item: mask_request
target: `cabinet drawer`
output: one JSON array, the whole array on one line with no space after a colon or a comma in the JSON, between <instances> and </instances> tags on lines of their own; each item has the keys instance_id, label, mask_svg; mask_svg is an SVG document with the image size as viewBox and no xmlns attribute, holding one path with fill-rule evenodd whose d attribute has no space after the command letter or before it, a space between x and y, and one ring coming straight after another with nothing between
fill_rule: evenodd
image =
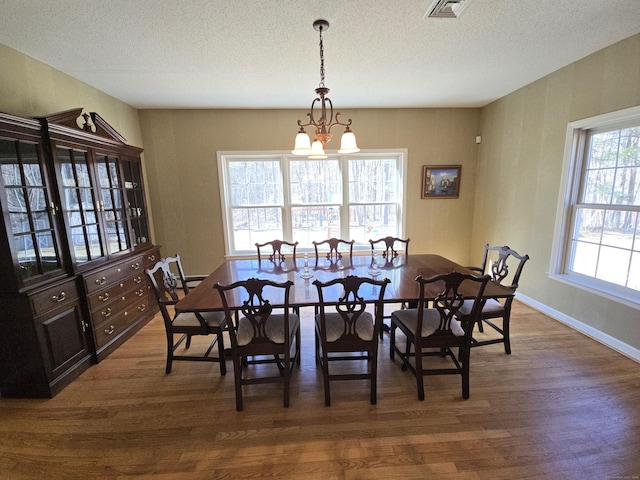
<instances>
[{"instance_id":1,"label":"cabinet drawer","mask_svg":"<svg viewBox=\"0 0 640 480\"><path fill-rule=\"evenodd\" d=\"M136 289L125 293L115 298L113 298L108 302L98 306L98 308L92 310L92 324L99 324L106 320L110 317L118 315L122 311L137 303L142 299L146 300L148 295L146 286L141 286Z\"/></svg>"},{"instance_id":2,"label":"cabinet drawer","mask_svg":"<svg viewBox=\"0 0 640 480\"><path fill-rule=\"evenodd\" d=\"M93 294L88 297L90 310L99 309L111 302L114 301L128 292L135 289L136 291L142 288L146 293L147 289L146 280L142 274L139 274L122 281L105 290Z\"/></svg>"},{"instance_id":3,"label":"cabinet drawer","mask_svg":"<svg viewBox=\"0 0 640 480\"><path fill-rule=\"evenodd\" d=\"M144 263L143 256L136 256L105 269L95 272L89 274L84 277L87 293L90 295L113 285L124 280L135 273L141 274L139 276L144 276Z\"/></svg>"},{"instance_id":4,"label":"cabinet drawer","mask_svg":"<svg viewBox=\"0 0 640 480\"><path fill-rule=\"evenodd\" d=\"M160 253L159 249L156 248L148 252L143 255L144 266L144 270L152 267L160 260Z\"/></svg>"},{"instance_id":5,"label":"cabinet drawer","mask_svg":"<svg viewBox=\"0 0 640 480\"><path fill-rule=\"evenodd\" d=\"M75 278L47 289L32 296L31 299L32 304L35 315L39 315L45 312L61 307L66 307L79 298L78 290L76 280Z\"/></svg>"},{"instance_id":6,"label":"cabinet drawer","mask_svg":"<svg viewBox=\"0 0 640 480\"><path fill-rule=\"evenodd\" d=\"M143 313L149 308L148 296L137 298L124 309L114 314L98 325L94 330L94 335L97 349L101 348L118 336L131 325L138 320Z\"/></svg>"}]
</instances>

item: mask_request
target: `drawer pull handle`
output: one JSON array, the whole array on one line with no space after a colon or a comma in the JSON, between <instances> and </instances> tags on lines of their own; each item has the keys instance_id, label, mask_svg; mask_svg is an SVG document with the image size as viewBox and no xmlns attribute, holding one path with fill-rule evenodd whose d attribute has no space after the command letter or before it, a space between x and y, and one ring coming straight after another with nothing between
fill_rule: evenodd
<instances>
[{"instance_id":1,"label":"drawer pull handle","mask_svg":"<svg viewBox=\"0 0 640 480\"><path fill-rule=\"evenodd\" d=\"M96 279L95 282L98 285L104 285L102 284L106 283L106 279L104 276L99 279Z\"/></svg>"},{"instance_id":2,"label":"drawer pull handle","mask_svg":"<svg viewBox=\"0 0 640 480\"><path fill-rule=\"evenodd\" d=\"M105 317L105 318L110 316L112 312L111 308L107 308L106 310L101 312L102 316Z\"/></svg>"},{"instance_id":3,"label":"drawer pull handle","mask_svg":"<svg viewBox=\"0 0 640 480\"><path fill-rule=\"evenodd\" d=\"M64 291L63 291L58 295L53 295L52 297L52 301L55 302L61 302L65 300L66 299L66 295Z\"/></svg>"},{"instance_id":4,"label":"drawer pull handle","mask_svg":"<svg viewBox=\"0 0 640 480\"><path fill-rule=\"evenodd\" d=\"M137 261L136 263L131 265L131 268L134 270L138 270L140 267L140 265Z\"/></svg>"},{"instance_id":5,"label":"drawer pull handle","mask_svg":"<svg viewBox=\"0 0 640 480\"><path fill-rule=\"evenodd\" d=\"M149 261L153 262L154 260L155 262L155 257L156 259L155 255L151 254L153 255L150 255L147 257Z\"/></svg>"},{"instance_id":6,"label":"drawer pull handle","mask_svg":"<svg viewBox=\"0 0 640 480\"><path fill-rule=\"evenodd\" d=\"M141 304L137 309L141 312L142 312L146 309L146 305L145 304Z\"/></svg>"},{"instance_id":7,"label":"drawer pull handle","mask_svg":"<svg viewBox=\"0 0 640 480\"><path fill-rule=\"evenodd\" d=\"M137 284L140 284L142 282L142 278L139 276L138 276L134 278L134 282Z\"/></svg>"},{"instance_id":8,"label":"drawer pull handle","mask_svg":"<svg viewBox=\"0 0 640 480\"><path fill-rule=\"evenodd\" d=\"M105 334L110 335L112 335L113 334L115 330L115 326L114 325L110 325L109 327L104 330Z\"/></svg>"},{"instance_id":9,"label":"drawer pull handle","mask_svg":"<svg viewBox=\"0 0 640 480\"><path fill-rule=\"evenodd\" d=\"M142 297L144 294L145 293L143 289L138 289L140 290L136 291L136 295L139 297Z\"/></svg>"},{"instance_id":10,"label":"drawer pull handle","mask_svg":"<svg viewBox=\"0 0 640 480\"><path fill-rule=\"evenodd\" d=\"M100 301L105 302L109 299L109 294L108 292L103 295L100 295L98 298Z\"/></svg>"}]
</instances>

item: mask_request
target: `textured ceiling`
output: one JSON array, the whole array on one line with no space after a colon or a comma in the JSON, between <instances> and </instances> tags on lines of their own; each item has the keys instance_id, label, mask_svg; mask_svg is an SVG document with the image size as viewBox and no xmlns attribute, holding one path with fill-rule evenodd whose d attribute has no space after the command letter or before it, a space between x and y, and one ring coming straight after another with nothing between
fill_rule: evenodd
<instances>
[{"instance_id":1,"label":"textured ceiling","mask_svg":"<svg viewBox=\"0 0 640 480\"><path fill-rule=\"evenodd\" d=\"M472 107L484 105L562 67L640 31L640 0L471 0L459 19L422 18L434 0L105 0L0 0L0 43L46 63L137 108L308 108L320 79L318 33L311 27L314 20L322 17L332 24L324 34L326 84L335 105L344 108L390 107Z\"/></svg>"}]
</instances>

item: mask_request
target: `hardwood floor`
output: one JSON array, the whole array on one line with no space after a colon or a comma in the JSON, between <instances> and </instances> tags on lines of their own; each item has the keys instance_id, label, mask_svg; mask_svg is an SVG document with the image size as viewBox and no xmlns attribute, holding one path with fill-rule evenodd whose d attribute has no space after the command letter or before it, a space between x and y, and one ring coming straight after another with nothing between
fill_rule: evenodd
<instances>
[{"instance_id":1,"label":"hardwood floor","mask_svg":"<svg viewBox=\"0 0 640 480\"><path fill-rule=\"evenodd\" d=\"M379 360L378 405L370 406L366 382L340 382L332 384L332 407L324 407L322 377L314 364L311 312L303 313L303 358L301 368L294 372L290 409L283 408L281 387L275 384L246 387L244 412L236 412L231 361L227 377L221 377L216 363L175 362L171 374L165 375L164 330L159 316L102 363L93 366L52 400L0 399L0 478L105 479L143 478L164 479L475 479L640 479L640 369L637 363L517 302L512 315L512 355L508 356L500 345L472 349L470 400L462 400L459 376L426 377L424 402L418 402L414 377L388 358L389 338L385 335Z\"/></svg>"}]
</instances>

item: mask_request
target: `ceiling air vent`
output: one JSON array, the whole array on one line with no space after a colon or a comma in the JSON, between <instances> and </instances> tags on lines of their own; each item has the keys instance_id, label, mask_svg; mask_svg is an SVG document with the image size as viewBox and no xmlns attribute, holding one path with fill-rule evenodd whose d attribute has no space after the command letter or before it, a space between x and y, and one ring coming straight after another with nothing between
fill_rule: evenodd
<instances>
[{"instance_id":1,"label":"ceiling air vent","mask_svg":"<svg viewBox=\"0 0 640 480\"><path fill-rule=\"evenodd\" d=\"M457 18L467 6L470 0L435 0L425 14L425 17L438 18Z\"/></svg>"}]
</instances>

